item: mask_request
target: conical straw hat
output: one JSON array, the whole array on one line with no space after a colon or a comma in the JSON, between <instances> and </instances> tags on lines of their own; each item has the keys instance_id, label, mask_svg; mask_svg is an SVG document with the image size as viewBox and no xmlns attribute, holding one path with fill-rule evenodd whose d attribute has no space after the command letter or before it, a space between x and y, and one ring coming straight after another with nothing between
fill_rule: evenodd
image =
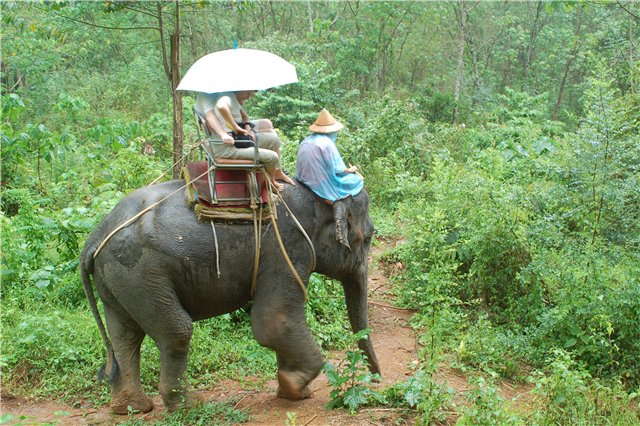
<instances>
[{"instance_id":1,"label":"conical straw hat","mask_svg":"<svg viewBox=\"0 0 640 426\"><path fill-rule=\"evenodd\" d=\"M318 133L331 133L336 132L344 128L343 124L337 121L326 109L322 109L318 117L314 123L309 126L309 130Z\"/></svg>"}]
</instances>

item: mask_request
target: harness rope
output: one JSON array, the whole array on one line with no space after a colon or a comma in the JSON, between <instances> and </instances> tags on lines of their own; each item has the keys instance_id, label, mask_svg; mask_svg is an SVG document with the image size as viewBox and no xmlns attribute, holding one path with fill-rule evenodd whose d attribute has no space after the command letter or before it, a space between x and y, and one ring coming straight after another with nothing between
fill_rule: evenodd
<instances>
[{"instance_id":1,"label":"harness rope","mask_svg":"<svg viewBox=\"0 0 640 426\"><path fill-rule=\"evenodd\" d=\"M303 282L292 263L285 248L280 235L278 227L273 214L271 214L271 220L273 224L275 233L276 236L283 255L287 263L304 295L304 300L306 304L308 297L307 291ZM269 196L268 201L270 207L270 211L273 211L272 199ZM271 189L272 183L267 179L269 183L270 191ZM314 265L315 263L315 255L314 257Z\"/></svg>"},{"instance_id":2,"label":"harness rope","mask_svg":"<svg viewBox=\"0 0 640 426\"><path fill-rule=\"evenodd\" d=\"M254 210L254 221L255 243L256 245L254 261L254 267L252 276L251 295L252 299L254 296L257 283L257 278L259 263L259 255L261 246L262 212L263 214L262 203L260 206L260 212L259 219L256 225L256 213Z\"/></svg>"},{"instance_id":3,"label":"harness rope","mask_svg":"<svg viewBox=\"0 0 640 426\"><path fill-rule=\"evenodd\" d=\"M219 253L217 236L213 220L210 221L213 233L214 243L216 255L216 267L217 277L220 277L221 273L220 271L219 260Z\"/></svg>"},{"instance_id":4,"label":"harness rope","mask_svg":"<svg viewBox=\"0 0 640 426\"><path fill-rule=\"evenodd\" d=\"M185 188L196 180L208 173L213 169L213 165L203 173L195 178L191 180L181 187L159 201L144 209L131 218L126 221L113 230L102 242L98 247L93 255L94 260L95 259L108 240L116 233L136 220L144 214L149 211L156 207L161 203Z\"/></svg>"},{"instance_id":5,"label":"harness rope","mask_svg":"<svg viewBox=\"0 0 640 426\"><path fill-rule=\"evenodd\" d=\"M153 181L148 185L152 185L157 182L171 170L178 164L181 164L182 160L183 160L190 155L192 151L201 145L202 145L203 141L202 139L201 141L199 141L191 147L187 153L183 156L169 168L163 172Z\"/></svg>"},{"instance_id":6,"label":"harness rope","mask_svg":"<svg viewBox=\"0 0 640 426\"><path fill-rule=\"evenodd\" d=\"M312 265L310 269L311 271L315 270L316 266L316 256L315 249L312 242L310 238L304 229L288 206L283 197L278 193L278 197L282 202L294 221L294 222L305 238L310 249L312 254Z\"/></svg>"}]
</instances>

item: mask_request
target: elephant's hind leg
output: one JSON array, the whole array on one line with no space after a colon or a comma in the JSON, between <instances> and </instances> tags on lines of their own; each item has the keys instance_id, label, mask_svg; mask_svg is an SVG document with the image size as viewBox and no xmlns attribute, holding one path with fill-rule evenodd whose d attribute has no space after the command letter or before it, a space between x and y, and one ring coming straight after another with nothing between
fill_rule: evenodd
<instances>
[{"instance_id":1,"label":"elephant's hind leg","mask_svg":"<svg viewBox=\"0 0 640 426\"><path fill-rule=\"evenodd\" d=\"M145 335L144 331L128 315L123 309L111 308L105 305L105 316L117 364L117 372L111 384L111 391L112 395L111 408L115 414L127 414L132 410L142 412L147 412L153 410L153 402L145 393L142 388L140 378L140 347Z\"/></svg>"},{"instance_id":2,"label":"elephant's hind leg","mask_svg":"<svg viewBox=\"0 0 640 426\"><path fill-rule=\"evenodd\" d=\"M311 394L307 386L319 373L324 363L324 359L318 346L311 334L304 316L304 302L301 296L298 303L288 300L281 296L279 301L270 295L266 300L262 300L258 291L252 307L252 328L255 338L262 345L270 348L277 352L279 389L278 396L293 400L308 398Z\"/></svg>"},{"instance_id":3,"label":"elephant's hind leg","mask_svg":"<svg viewBox=\"0 0 640 426\"><path fill-rule=\"evenodd\" d=\"M151 338L155 341L160 353L160 373L159 390L167 410L172 411L197 405L200 401L196 393L190 392L186 373L188 362L188 353L193 330L193 323L190 316L181 305L177 297L173 294L166 294L156 298L150 305L144 308L156 313L147 315L147 323L143 325ZM161 318L157 316L158 311L163 314Z\"/></svg>"}]
</instances>

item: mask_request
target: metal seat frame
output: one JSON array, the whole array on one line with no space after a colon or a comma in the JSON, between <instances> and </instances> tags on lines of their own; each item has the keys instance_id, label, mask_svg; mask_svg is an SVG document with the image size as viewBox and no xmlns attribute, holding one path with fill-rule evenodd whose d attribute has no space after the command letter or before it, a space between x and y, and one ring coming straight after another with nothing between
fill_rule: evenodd
<instances>
[{"instance_id":1,"label":"metal seat frame","mask_svg":"<svg viewBox=\"0 0 640 426\"><path fill-rule=\"evenodd\" d=\"M198 132L198 138L202 141L201 131L203 132L206 139L203 144L206 160L207 158L209 189L211 198L213 205L226 204L231 204L249 203L252 209L256 209L262 202L260 188L258 184L257 173L261 171L266 178L264 167L259 161L259 154L257 141L253 143L254 151L254 157L252 160L236 159L229 159L216 157L213 151L213 146L224 143L220 139L216 139L215 135L207 125L205 118L194 109L193 110ZM216 172L218 169L223 170L238 170L246 172L246 184L248 187L249 197L220 198L216 190L216 183L225 184L237 184L240 182L234 181L224 181L216 179Z\"/></svg>"}]
</instances>

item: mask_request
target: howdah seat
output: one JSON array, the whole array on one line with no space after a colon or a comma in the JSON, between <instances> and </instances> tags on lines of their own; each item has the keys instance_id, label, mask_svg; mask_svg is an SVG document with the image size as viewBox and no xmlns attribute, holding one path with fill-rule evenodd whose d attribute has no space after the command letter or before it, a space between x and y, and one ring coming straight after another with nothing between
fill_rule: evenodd
<instances>
[{"instance_id":1,"label":"howdah seat","mask_svg":"<svg viewBox=\"0 0 640 426\"><path fill-rule=\"evenodd\" d=\"M258 148L257 143L250 141L240 141L244 144L250 144L254 149L254 160L220 158L215 156L213 149L214 145L223 143L208 126L205 118L193 109L197 125L199 139L201 139L201 130L206 138L203 144L209 172L209 188L212 205L250 205L252 209L256 209L262 201L261 194L261 188L257 182L264 182L266 179L258 179L258 174L264 174L264 166L258 161ZM232 194L223 195L216 189L216 185L246 185L246 191L224 191ZM237 179L238 172L245 174L245 179Z\"/></svg>"}]
</instances>

